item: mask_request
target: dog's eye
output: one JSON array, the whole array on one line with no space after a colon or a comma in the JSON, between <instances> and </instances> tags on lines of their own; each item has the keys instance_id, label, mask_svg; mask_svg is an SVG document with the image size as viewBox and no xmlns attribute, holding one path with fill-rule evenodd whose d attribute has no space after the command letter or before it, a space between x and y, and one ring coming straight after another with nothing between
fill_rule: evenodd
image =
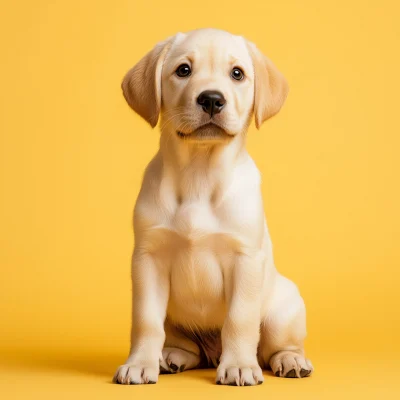
<instances>
[{"instance_id":1,"label":"dog's eye","mask_svg":"<svg viewBox=\"0 0 400 400\"><path fill-rule=\"evenodd\" d=\"M191 74L191 70L189 65L187 64L181 64L176 70L175 72L177 76L182 77L187 77Z\"/></svg>"},{"instance_id":2,"label":"dog's eye","mask_svg":"<svg viewBox=\"0 0 400 400\"><path fill-rule=\"evenodd\" d=\"M242 70L239 68L236 67L232 69L231 73L231 77L236 80L242 80L244 78L244 74Z\"/></svg>"}]
</instances>

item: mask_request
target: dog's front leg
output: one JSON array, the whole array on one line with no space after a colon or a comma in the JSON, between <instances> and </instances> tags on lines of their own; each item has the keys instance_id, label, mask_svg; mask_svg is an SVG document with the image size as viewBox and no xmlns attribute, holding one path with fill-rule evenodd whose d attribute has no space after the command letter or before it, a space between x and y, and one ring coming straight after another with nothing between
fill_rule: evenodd
<instances>
[{"instance_id":1,"label":"dog's front leg","mask_svg":"<svg viewBox=\"0 0 400 400\"><path fill-rule=\"evenodd\" d=\"M164 324L169 294L169 285L167 268L159 268L152 255L146 253L141 255L136 251L133 256L132 267L132 285L133 293L132 316L131 347L130 354L125 364L119 367L114 377L115 383L128 384L149 384L157 382L159 373L159 363L162 356L162 350L165 339Z\"/></svg>"},{"instance_id":2,"label":"dog's front leg","mask_svg":"<svg viewBox=\"0 0 400 400\"><path fill-rule=\"evenodd\" d=\"M252 256L242 254L237 256L234 266L225 283L225 288L228 310L221 333L222 341L222 353L217 372L216 383L237 386L260 385L263 381L262 371L257 360L257 350L260 334L261 288L263 279L261 258L259 254Z\"/></svg>"}]
</instances>

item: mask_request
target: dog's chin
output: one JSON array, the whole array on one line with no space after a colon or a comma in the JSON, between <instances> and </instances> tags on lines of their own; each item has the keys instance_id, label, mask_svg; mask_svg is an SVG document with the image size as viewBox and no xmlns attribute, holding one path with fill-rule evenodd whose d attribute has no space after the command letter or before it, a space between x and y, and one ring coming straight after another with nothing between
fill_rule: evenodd
<instances>
[{"instance_id":1,"label":"dog's chin","mask_svg":"<svg viewBox=\"0 0 400 400\"><path fill-rule=\"evenodd\" d=\"M178 131L177 132L178 137L184 140L200 143L207 143L224 142L235 137L222 128L212 123L210 123L197 128L189 133Z\"/></svg>"}]
</instances>

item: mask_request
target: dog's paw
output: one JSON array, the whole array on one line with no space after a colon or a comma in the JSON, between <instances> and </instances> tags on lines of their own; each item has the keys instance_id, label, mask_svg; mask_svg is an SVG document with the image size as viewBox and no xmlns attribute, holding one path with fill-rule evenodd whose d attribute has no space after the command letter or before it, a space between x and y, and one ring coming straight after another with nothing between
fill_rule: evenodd
<instances>
[{"instance_id":1,"label":"dog's paw","mask_svg":"<svg viewBox=\"0 0 400 400\"><path fill-rule=\"evenodd\" d=\"M158 381L159 369L158 367L143 366L135 364L124 364L118 368L114 376L113 381L115 383L128 385L145 384L154 384Z\"/></svg>"},{"instance_id":2,"label":"dog's paw","mask_svg":"<svg viewBox=\"0 0 400 400\"><path fill-rule=\"evenodd\" d=\"M280 351L271 357L270 364L272 370L275 376L279 377L294 378L302 378L307 377L311 375L313 371L313 367L310 361L302 356L294 352L288 351Z\"/></svg>"},{"instance_id":3,"label":"dog's paw","mask_svg":"<svg viewBox=\"0 0 400 400\"><path fill-rule=\"evenodd\" d=\"M177 373L182 372L185 370L195 368L200 362L200 357L193 353L177 348L164 348L162 354L163 358L160 362L160 373Z\"/></svg>"},{"instance_id":4,"label":"dog's paw","mask_svg":"<svg viewBox=\"0 0 400 400\"><path fill-rule=\"evenodd\" d=\"M220 385L241 386L250 386L262 384L264 381L261 368L257 365L246 366L244 365L229 365L219 364L217 371L216 383Z\"/></svg>"}]
</instances>

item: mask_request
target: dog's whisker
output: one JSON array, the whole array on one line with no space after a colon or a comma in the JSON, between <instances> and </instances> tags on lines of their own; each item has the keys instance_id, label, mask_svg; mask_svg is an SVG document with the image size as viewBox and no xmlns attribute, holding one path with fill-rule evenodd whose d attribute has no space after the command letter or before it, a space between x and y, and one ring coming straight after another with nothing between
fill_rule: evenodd
<instances>
[{"instance_id":1,"label":"dog's whisker","mask_svg":"<svg viewBox=\"0 0 400 400\"><path fill-rule=\"evenodd\" d=\"M184 112L182 113L172 114L174 115L170 116L166 121L163 121L162 126L161 124L160 130L163 131L170 121L171 122L174 118L179 117L181 117L187 114Z\"/></svg>"}]
</instances>

